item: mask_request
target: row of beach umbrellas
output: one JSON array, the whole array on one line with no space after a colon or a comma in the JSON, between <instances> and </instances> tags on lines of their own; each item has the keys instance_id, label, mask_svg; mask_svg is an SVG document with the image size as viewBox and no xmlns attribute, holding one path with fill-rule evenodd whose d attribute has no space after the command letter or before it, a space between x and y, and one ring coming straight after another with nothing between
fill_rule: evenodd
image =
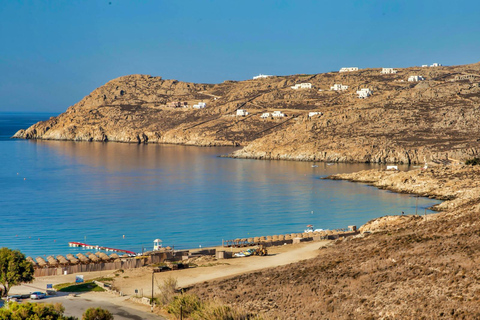
<instances>
[{"instance_id":1,"label":"row of beach umbrellas","mask_svg":"<svg viewBox=\"0 0 480 320\"><path fill-rule=\"evenodd\" d=\"M106 253L98 251L94 254L90 252L86 252L85 254L79 253L75 255L71 254L67 254L66 256L61 255L53 256L49 256L45 259L41 257L34 259L31 257L27 257L26 260L30 262L35 266L42 267L49 266L53 266L53 267L70 265L94 263L103 262L109 262L117 260L121 258L129 257L127 254L120 256L116 253L112 253L109 257Z\"/></svg>"}]
</instances>

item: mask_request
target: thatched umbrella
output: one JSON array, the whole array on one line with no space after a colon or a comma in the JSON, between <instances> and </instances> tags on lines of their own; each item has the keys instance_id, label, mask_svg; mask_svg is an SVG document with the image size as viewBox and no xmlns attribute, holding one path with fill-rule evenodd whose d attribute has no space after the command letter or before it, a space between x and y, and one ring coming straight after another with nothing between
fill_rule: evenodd
<instances>
[{"instance_id":1,"label":"thatched umbrella","mask_svg":"<svg viewBox=\"0 0 480 320\"><path fill-rule=\"evenodd\" d=\"M61 265L68 265L69 263L69 262L65 257L61 255L57 255L56 259L58 260Z\"/></svg>"},{"instance_id":2,"label":"thatched umbrella","mask_svg":"<svg viewBox=\"0 0 480 320\"><path fill-rule=\"evenodd\" d=\"M129 258L129 255L125 253L125 254L122 255L121 258Z\"/></svg>"},{"instance_id":3,"label":"thatched umbrella","mask_svg":"<svg viewBox=\"0 0 480 320\"><path fill-rule=\"evenodd\" d=\"M37 266L37 262L31 257L29 255L26 259L26 261L27 261L33 264L33 266Z\"/></svg>"},{"instance_id":4,"label":"thatched umbrella","mask_svg":"<svg viewBox=\"0 0 480 320\"><path fill-rule=\"evenodd\" d=\"M88 256L91 261L97 263L95 262L99 262L100 261L100 257L99 259L96 255L93 254L91 254Z\"/></svg>"},{"instance_id":5,"label":"thatched umbrella","mask_svg":"<svg viewBox=\"0 0 480 320\"><path fill-rule=\"evenodd\" d=\"M39 266L42 267L46 266L47 264L47 262L41 257L37 257L36 260Z\"/></svg>"},{"instance_id":6,"label":"thatched umbrella","mask_svg":"<svg viewBox=\"0 0 480 320\"><path fill-rule=\"evenodd\" d=\"M66 257L70 262L72 264L78 264L79 262L79 260L72 254L67 254Z\"/></svg>"},{"instance_id":7,"label":"thatched umbrella","mask_svg":"<svg viewBox=\"0 0 480 320\"><path fill-rule=\"evenodd\" d=\"M84 255L82 253L78 253L77 256L78 259L83 263L90 263L90 259L88 258Z\"/></svg>"},{"instance_id":8,"label":"thatched umbrella","mask_svg":"<svg viewBox=\"0 0 480 320\"><path fill-rule=\"evenodd\" d=\"M115 259L119 259L120 258L118 254L116 253L112 253L111 255L110 253L110 258Z\"/></svg>"},{"instance_id":9,"label":"thatched umbrella","mask_svg":"<svg viewBox=\"0 0 480 320\"><path fill-rule=\"evenodd\" d=\"M99 257L101 260L106 261L110 261L111 258L105 253L100 251L97 251L95 255Z\"/></svg>"},{"instance_id":10,"label":"thatched umbrella","mask_svg":"<svg viewBox=\"0 0 480 320\"><path fill-rule=\"evenodd\" d=\"M47 259L48 262L50 266L58 266L59 262L52 256L48 256Z\"/></svg>"},{"instance_id":11,"label":"thatched umbrella","mask_svg":"<svg viewBox=\"0 0 480 320\"><path fill-rule=\"evenodd\" d=\"M283 235L278 235L278 240L281 241L285 240L285 236Z\"/></svg>"}]
</instances>

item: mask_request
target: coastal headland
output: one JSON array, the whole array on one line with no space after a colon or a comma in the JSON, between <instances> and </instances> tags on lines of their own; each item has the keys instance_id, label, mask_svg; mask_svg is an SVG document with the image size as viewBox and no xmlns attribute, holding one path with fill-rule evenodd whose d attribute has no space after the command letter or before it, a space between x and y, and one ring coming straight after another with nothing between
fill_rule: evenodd
<instances>
[{"instance_id":1,"label":"coastal headland","mask_svg":"<svg viewBox=\"0 0 480 320\"><path fill-rule=\"evenodd\" d=\"M480 62L471 65L398 68L395 73L383 74L381 68L362 69L357 71L285 76L272 76L243 81L228 81L218 84L195 84L144 75L129 75L112 80L95 90L61 114L17 132L14 138L89 141L109 141L139 143L162 143L207 146L236 146L243 147L229 156L242 158L342 162L398 163L415 164L434 162L460 161L479 156L480 126ZM371 94L359 99L361 89L368 89ZM419 81L409 81L412 76Z\"/></svg>"}]
</instances>

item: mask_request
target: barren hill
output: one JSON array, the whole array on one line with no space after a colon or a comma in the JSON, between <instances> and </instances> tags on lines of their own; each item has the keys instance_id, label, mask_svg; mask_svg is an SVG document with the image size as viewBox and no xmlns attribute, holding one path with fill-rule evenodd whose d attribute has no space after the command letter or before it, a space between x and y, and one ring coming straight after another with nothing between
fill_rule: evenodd
<instances>
[{"instance_id":1,"label":"barren hill","mask_svg":"<svg viewBox=\"0 0 480 320\"><path fill-rule=\"evenodd\" d=\"M333 161L422 163L428 161L460 160L478 156L480 139L480 63L470 65L446 67L416 67L400 69L394 74L381 74L381 69L367 69L351 72L334 72L310 75L277 76L240 82L226 81L220 84L194 84L144 75L134 75L117 78L98 88L64 113L16 133L15 138L150 143L169 143L206 146L235 145L245 147L231 156L249 158ZM372 95L364 99L357 98L356 91L362 88L372 89ZM261 118L261 114L280 111L287 116ZM312 88L295 90L290 87L302 83L312 83ZM335 84L347 85L348 89L341 91L329 90ZM406 81L412 75L422 76L426 80L415 82ZM197 102L206 102L206 109L191 108ZM236 109L244 109L250 113L245 116L236 116ZM188 107L173 107L171 102L187 103ZM318 112L322 114L309 117L309 112Z\"/></svg>"}]
</instances>

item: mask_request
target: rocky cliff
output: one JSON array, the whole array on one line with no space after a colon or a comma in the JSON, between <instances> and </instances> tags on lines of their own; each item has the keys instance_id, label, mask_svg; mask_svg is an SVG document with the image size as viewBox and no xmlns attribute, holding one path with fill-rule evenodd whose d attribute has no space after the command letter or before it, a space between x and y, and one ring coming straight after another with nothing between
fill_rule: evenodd
<instances>
[{"instance_id":1,"label":"rocky cliff","mask_svg":"<svg viewBox=\"0 0 480 320\"><path fill-rule=\"evenodd\" d=\"M470 65L446 67L416 67L400 69L394 74L381 74L381 69L368 69L342 73L334 72L310 75L279 76L238 82L229 81L219 84L194 84L144 75L131 75L115 79L100 87L58 116L16 133L14 138L149 143L169 143L208 146L233 145L245 147L230 156L243 158L392 163L422 163L428 161L462 160L478 156L480 139L480 63ZM360 100L355 92L362 88L372 89L372 96ZM279 110L286 116L272 119L259 116ZM291 89L297 83L312 83L312 89ZM410 75L424 76L425 80L417 82L406 81ZM349 89L342 91L329 90L335 84L347 85ZM177 101L188 104L187 108L172 107L169 103ZM236 116L236 109L245 109L250 113L246 116ZM193 105L202 101L208 105L203 109L193 109ZM309 118L309 112L322 113Z\"/></svg>"}]
</instances>

